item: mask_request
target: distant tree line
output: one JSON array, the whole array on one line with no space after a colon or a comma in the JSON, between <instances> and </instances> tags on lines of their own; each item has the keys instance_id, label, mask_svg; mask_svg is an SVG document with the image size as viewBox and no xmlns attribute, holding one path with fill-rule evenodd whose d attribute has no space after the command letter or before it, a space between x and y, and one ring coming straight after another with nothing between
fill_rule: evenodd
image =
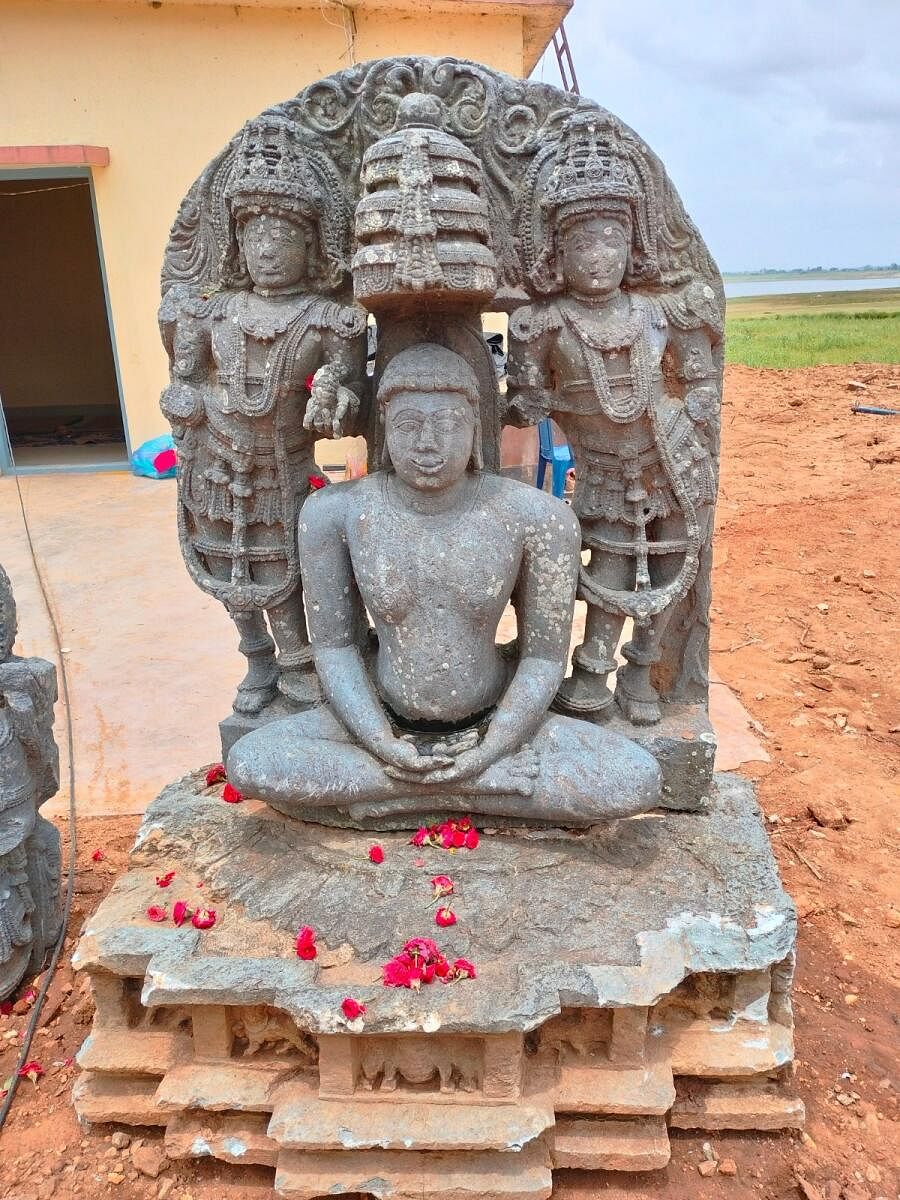
<instances>
[{"instance_id":1,"label":"distant tree line","mask_svg":"<svg viewBox=\"0 0 900 1200\"><path fill-rule=\"evenodd\" d=\"M892 262L888 264L877 265L867 264L863 266L845 267L830 266L826 267L820 265L808 268L762 268L744 271L723 272L724 275L742 275L746 274L775 276L854 271L866 272L873 271L900 271L900 263Z\"/></svg>"}]
</instances>

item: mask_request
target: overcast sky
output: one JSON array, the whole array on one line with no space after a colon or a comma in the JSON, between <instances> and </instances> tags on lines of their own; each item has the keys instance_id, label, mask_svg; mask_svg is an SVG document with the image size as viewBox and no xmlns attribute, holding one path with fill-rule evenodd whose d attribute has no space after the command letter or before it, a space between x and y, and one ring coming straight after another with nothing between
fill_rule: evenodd
<instances>
[{"instance_id":1,"label":"overcast sky","mask_svg":"<svg viewBox=\"0 0 900 1200\"><path fill-rule=\"evenodd\" d=\"M576 0L566 26L581 91L629 123L661 157L722 270L878 264L900 261L900 0ZM533 75L553 84L560 80L553 48Z\"/></svg>"}]
</instances>

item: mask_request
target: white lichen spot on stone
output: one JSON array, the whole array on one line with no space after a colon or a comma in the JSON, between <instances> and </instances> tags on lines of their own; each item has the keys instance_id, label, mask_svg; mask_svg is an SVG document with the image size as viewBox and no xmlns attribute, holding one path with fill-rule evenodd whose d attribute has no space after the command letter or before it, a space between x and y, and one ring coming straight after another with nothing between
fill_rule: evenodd
<instances>
[{"instance_id":1,"label":"white lichen spot on stone","mask_svg":"<svg viewBox=\"0 0 900 1200\"><path fill-rule=\"evenodd\" d=\"M237 1138L233 1137L226 1137L223 1141L223 1150L234 1157L240 1157L246 1154L247 1150L246 1145Z\"/></svg>"},{"instance_id":2,"label":"white lichen spot on stone","mask_svg":"<svg viewBox=\"0 0 900 1200\"><path fill-rule=\"evenodd\" d=\"M441 1026L441 1019L438 1013L434 1012L429 1012L424 1018L422 1022L422 1030L427 1033L432 1033L437 1031Z\"/></svg>"},{"instance_id":3,"label":"white lichen spot on stone","mask_svg":"<svg viewBox=\"0 0 900 1200\"><path fill-rule=\"evenodd\" d=\"M191 1152L193 1156L212 1156L212 1150L208 1142L202 1137L198 1136L192 1141Z\"/></svg>"}]
</instances>

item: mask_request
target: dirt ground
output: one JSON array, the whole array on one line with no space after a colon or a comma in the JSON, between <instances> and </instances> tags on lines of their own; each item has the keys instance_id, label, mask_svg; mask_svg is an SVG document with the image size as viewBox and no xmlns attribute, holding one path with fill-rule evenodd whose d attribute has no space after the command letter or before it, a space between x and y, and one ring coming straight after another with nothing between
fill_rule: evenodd
<instances>
[{"instance_id":1,"label":"dirt ground","mask_svg":"<svg viewBox=\"0 0 900 1200\"><path fill-rule=\"evenodd\" d=\"M799 962L795 994L797 1059L795 1085L809 1112L804 1135L673 1135L672 1163L665 1171L647 1175L558 1173L558 1197L623 1196L683 1200L803 1197L808 1200L891 1200L897 1194L900 1141L897 990L900 895L897 879L900 698L897 669L897 612L900 427L895 418L854 415L853 401L900 408L900 366L858 365L779 371L732 367L727 370L713 619L713 666L748 708L772 761L751 766L786 884L800 914ZM129 1148L116 1148L111 1127L78 1128L69 1100L75 1055L92 1017L82 984L65 964L57 975L31 1055L46 1071L36 1084L24 1080L0 1143L0 1196L16 1200L111 1194L125 1199L242 1200L271 1195L272 1172L217 1164L169 1165L155 1180L132 1168ZM124 868L137 818L81 820L77 892L67 956L80 927ZM12 1068L29 1003L23 986L16 1013L0 1016L0 1086ZM705 1141L721 1160L733 1159L737 1174L699 1176ZM847 389L850 379L865 383L865 392ZM160 1133L148 1129L145 1140L158 1143Z\"/></svg>"}]
</instances>

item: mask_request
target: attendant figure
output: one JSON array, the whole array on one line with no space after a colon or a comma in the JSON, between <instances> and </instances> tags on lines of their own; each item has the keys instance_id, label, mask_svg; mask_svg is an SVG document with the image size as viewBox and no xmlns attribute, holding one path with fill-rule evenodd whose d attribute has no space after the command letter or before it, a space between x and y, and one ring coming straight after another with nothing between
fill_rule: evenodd
<instances>
[{"instance_id":1,"label":"attendant figure","mask_svg":"<svg viewBox=\"0 0 900 1200\"><path fill-rule=\"evenodd\" d=\"M462 810L580 827L641 812L658 803L660 778L656 760L630 740L589 723L547 713L566 668L581 544L577 522L567 505L531 487L481 470L478 380L464 358L441 346L424 344L405 350L386 364L377 395L384 422L387 470L319 491L305 503L300 519L300 551L311 644L327 706L270 723L238 740L228 756L228 777L238 789L292 816L314 818L336 808L356 819L398 816L417 822L423 815ZM496 645L499 621L514 596L519 636L513 648Z\"/></svg>"},{"instance_id":2,"label":"attendant figure","mask_svg":"<svg viewBox=\"0 0 900 1200\"><path fill-rule=\"evenodd\" d=\"M660 719L659 694L651 676L671 614L696 579L702 549L709 543L717 481L714 462L720 402L713 350L722 330L711 288L695 284L675 294L661 292L656 253L656 211L637 157L610 120L588 112L571 117L562 133L555 164L539 197L547 240L532 264L530 283L549 297L516 310L509 325L509 421L529 425L551 415L565 433L577 464L573 504L591 560L581 571L579 595L587 602L585 639L573 654L573 671L560 688L555 706L574 715L596 717L614 701L606 677L616 670L615 652L626 617L634 619L634 635L622 650L627 664L616 673L615 700L633 724L652 724Z\"/></svg>"},{"instance_id":3,"label":"attendant figure","mask_svg":"<svg viewBox=\"0 0 900 1200\"><path fill-rule=\"evenodd\" d=\"M286 119L265 116L245 126L225 196L236 239L233 287L205 292L179 284L167 291L160 312L161 329L170 360L171 382L162 395L161 408L171 423L179 455L179 529L183 553L195 583L224 603L237 627L248 668L234 701L235 712L256 714L280 692L297 707L313 702L317 695L303 610L295 531L297 514L318 472L313 454L317 435L341 436L345 421L356 416L365 370L365 313L326 297L342 284L347 218L342 194L325 155L299 147Z\"/></svg>"}]
</instances>

